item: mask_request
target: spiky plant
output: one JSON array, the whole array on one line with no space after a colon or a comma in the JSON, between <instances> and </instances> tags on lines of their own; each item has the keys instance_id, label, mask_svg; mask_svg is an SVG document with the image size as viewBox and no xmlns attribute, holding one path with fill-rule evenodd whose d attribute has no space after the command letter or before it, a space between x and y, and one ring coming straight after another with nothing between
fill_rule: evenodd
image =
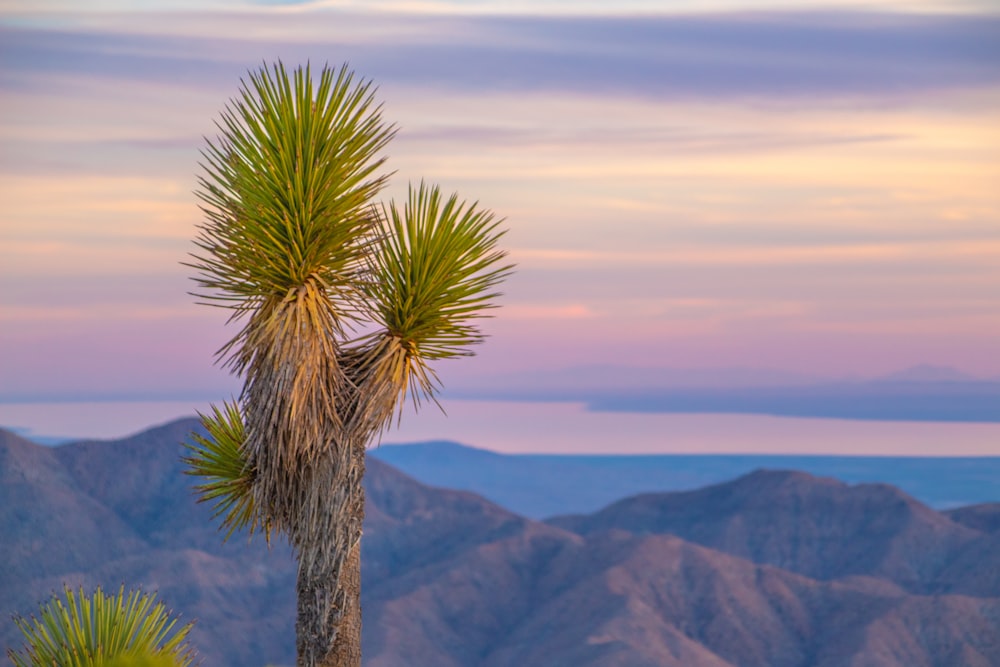
<instances>
[{"instance_id":1,"label":"spiky plant","mask_svg":"<svg viewBox=\"0 0 1000 667\"><path fill-rule=\"evenodd\" d=\"M213 503L227 537L240 528L286 534L298 557L297 649L299 666L360 667L360 543L364 513L363 479L366 449L399 412L407 395L417 404L434 397L439 385L430 362L471 354L470 346L483 340L475 321L494 305L496 286L511 270L497 244L502 234L494 215L420 182L403 205L377 205L373 199L385 182L381 152L395 131L383 123L370 82L357 82L347 69L323 68L315 83L308 65L289 74L280 63L254 72L218 123L222 136L207 145L199 191L205 215L191 263L205 302L227 308L240 329L218 354L225 365L244 379L239 401L202 418L208 436L196 436L186 459L189 473L201 477L200 500Z\"/></svg>"},{"instance_id":2,"label":"spiky plant","mask_svg":"<svg viewBox=\"0 0 1000 667\"><path fill-rule=\"evenodd\" d=\"M113 665L147 665L158 667L187 667L192 664L193 652L186 642L193 622L177 628L177 618L172 618L162 602L157 602L154 594L144 594L135 590L126 593L123 585L116 595L107 595L99 588L89 597L81 590L64 589L65 602L57 595L40 607L40 617L15 618L15 622L24 635L26 643L20 651L8 650L8 656L16 667L109 667Z\"/></svg>"},{"instance_id":3,"label":"spiky plant","mask_svg":"<svg viewBox=\"0 0 1000 667\"><path fill-rule=\"evenodd\" d=\"M254 469L246 465L246 461L241 449L245 440L245 429L238 405L234 402L226 401L221 408L213 405L211 414L199 414L200 420L207 434L193 433L190 437L193 442L184 443L190 455L181 459L189 466L187 473L197 475L206 481L194 486L201 502L212 502L213 509L212 519L221 517L221 529L225 531L224 541L229 539L236 531L247 530L251 536L261 528L270 542L270 528L263 517L256 511L250 491L255 475Z\"/></svg>"},{"instance_id":4,"label":"spiky plant","mask_svg":"<svg viewBox=\"0 0 1000 667\"><path fill-rule=\"evenodd\" d=\"M127 656L123 655L102 663L97 667L177 667L177 663L168 657L160 656Z\"/></svg>"}]
</instances>

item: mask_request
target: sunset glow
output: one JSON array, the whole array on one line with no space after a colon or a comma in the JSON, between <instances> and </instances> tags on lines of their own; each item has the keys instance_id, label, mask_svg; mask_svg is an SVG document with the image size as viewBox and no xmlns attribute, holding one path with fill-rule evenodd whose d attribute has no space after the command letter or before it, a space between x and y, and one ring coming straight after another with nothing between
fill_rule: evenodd
<instances>
[{"instance_id":1,"label":"sunset glow","mask_svg":"<svg viewBox=\"0 0 1000 667\"><path fill-rule=\"evenodd\" d=\"M213 354L232 332L224 328L225 314L195 304L184 262L201 216L196 200L199 148L247 70L280 57L287 65L349 62L359 75L376 81L386 118L400 127L388 157L396 174L385 196L396 197L422 178L481 203L507 219L506 247L519 266L477 359L441 373L451 386L491 374L600 363L687 368L772 368L834 377L872 377L919 364L945 365L983 379L1000 376L1000 67L1000 15L989 2L723 2L711 3L630 2L609 13L606 3L530 3L386 2L251 3L234 1L209 3L105 2L98 11L74 12L72 2L9 2L0 12L0 171L0 400L223 397L238 385L213 363Z\"/></svg>"}]
</instances>

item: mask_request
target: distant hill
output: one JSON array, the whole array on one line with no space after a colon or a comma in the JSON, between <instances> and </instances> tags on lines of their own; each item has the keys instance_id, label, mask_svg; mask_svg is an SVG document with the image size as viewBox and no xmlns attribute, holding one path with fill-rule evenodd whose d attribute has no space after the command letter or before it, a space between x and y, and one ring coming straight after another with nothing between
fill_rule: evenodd
<instances>
[{"instance_id":1,"label":"distant hill","mask_svg":"<svg viewBox=\"0 0 1000 667\"><path fill-rule=\"evenodd\" d=\"M984 532L1000 533L1000 503L986 503L954 509L945 513L954 521Z\"/></svg>"},{"instance_id":2,"label":"distant hill","mask_svg":"<svg viewBox=\"0 0 1000 667\"><path fill-rule=\"evenodd\" d=\"M759 471L725 483L690 492L647 494L622 500L596 513L537 522L517 515L471 493L427 487L372 457L369 461L363 583L366 667L500 667L532 665L699 667L986 666L1000 664L1000 553L996 523L1000 504L937 512L887 485L850 485L797 472ZM186 419L123 440L42 447L0 430L0 613L29 613L63 582L116 588L122 582L158 590L163 600L186 619L198 618L193 640L208 666L247 667L293 663L294 563L286 546L248 545L240 536L223 546L205 508L194 503L179 464L180 442L197 423ZM20 644L14 623L0 623L3 646Z\"/></svg>"},{"instance_id":3,"label":"distant hill","mask_svg":"<svg viewBox=\"0 0 1000 667\"><path fill-rule=\"evenodd\" d=\"M647 494L624 499L594 514L554 518L547 523L587 536L621 529L637 534L662 534L675 536L758 563L768 564L824 581L855 576L871 576L890 581L911 592L925 594L959 590L1000 597L1000 588L973 591L948 569L973 543L991 541L990 535L934 511L891 486L883 484L848 485L831 479L814 477L802 472L760 470L726 483L687 492Z\"/></svg>"},{"instance_id":4,"label":"distant hill","mask_svg":"<svg viewBox=\"0 0 1000 667\"><path fill-rule=\"evenodd\" d=\"M473 491L517 513L537 519L566 514L593 512L626 496L653 491L688 490L725 481L760 468L798 470L851 483L882 482L894 485L937 509L1000 501L1000 457L857 457L789 455L566 455L502 454L444 441L401 445L384 445L371 451L371 456L388 463L429 485Z\"/></svg>"}]
</instances>

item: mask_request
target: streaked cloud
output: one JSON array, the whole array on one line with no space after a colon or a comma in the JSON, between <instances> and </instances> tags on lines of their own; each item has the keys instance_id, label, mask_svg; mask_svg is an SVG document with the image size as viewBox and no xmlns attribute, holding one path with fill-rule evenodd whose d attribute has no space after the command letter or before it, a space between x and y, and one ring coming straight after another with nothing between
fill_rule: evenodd
<instances>
[{"instance_id":1,"label":"streaked cloud","mask_svg":"<svg viewBox=\"0 0 1000 667\"><path fill-rule=\"evenodd\" d=\"M537 262L548 267L558 263L573 263L591 266L607 265L649 266L708 265L753 265L776 266L781 265L814 266L824 264L847 266L857 263L925 262L947 256L960 261L980 259L991 263L1000 256L1000 239L982 239L972 241L916 242L885 244L817 245L813 246L703 247L674 246L669 249L653 251L637 250L625 252L587 250L512 248L511 255L516 261L530 265Z\"/></svg>"},{"instance_id":2,"label":"streaked cloud","mask_svg":"<svg viewBox=\"0 0 1000 667\"><path fill-rule=\"evenodd\" d=\"M68 12L102 13L107 12L138 12L168 9L239 10L266 8L274 12L309 12L323 8L428 14L445 13L484 14L565 14L578 15L688 13L790 9L803 10L855 9L921 13L945 13L997 11L994 0L830 0L673 0L668 4L660 0L620 0L612 5L600 0L197 0L92 0L83 6L74 0L7 0L6 9L13 13Z\"/></svg>"},{"instance_id":3,"label":"streaked cloud","mask_svg":"<svg viewBox=\"0 0 1000 667\"><path fill-rule=\"evenodd\" d=\"M358 69L382 83L483 92L544 91L604 96L621 95L655 99L692 98L857 96L905 100L918 93L996 85L1000 79L1000 16L937 15L860 12L711 14L631 16L454 16L356 13L317 10L309 12L198 13L138 14L80 19L81 27L54 29L6 26L3 30L8 71L4 86L29 85L24 78L57 72L169 83L184 80L201 83L231 81L233 65L253 66L262 57L337 62L349 59ZM184 26L183 34L170 33L170 25Z\"/></svg>"},{"instance_id":4,"label":"streaked cloud","mask_svg":"<svg viewBox=\"0 0 1000 667\"><path fill-rule=\"evenodd\" d=\"M78 323L84 320L93 320L107 322L119 319L138 320L165 320L191 316L191 309L186 306L138 306L124 309L119 306L89 304L85 306L5 306L0 312L0 323L21 324L28 322L36 323L43 322L53 326L62 323Z\"/></svg>"}]
</instances>

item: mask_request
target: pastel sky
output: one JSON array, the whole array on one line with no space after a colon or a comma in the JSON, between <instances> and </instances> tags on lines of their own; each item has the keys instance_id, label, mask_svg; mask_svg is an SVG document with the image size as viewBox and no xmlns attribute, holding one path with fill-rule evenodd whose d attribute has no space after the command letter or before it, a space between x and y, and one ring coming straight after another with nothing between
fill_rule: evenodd
<instances>
[{"instance_id":1,"label":"pastel sky","mask_svg":"<svg viewBox=\"0 0 1000 667\"><path fill-rule=\"evenodd\" d=\"M992 2L697 2L499 1L254 3L237 1L94 2L6 0L0 11L0 400L221 397L237 385L213 364L213 353L230 334L219 311L195 305L184 261L201 216L194 195L200 146L247 70L280 57L287 65L349 62L359 75L375 80L386 117L401 128L387 154L396 175L386 197L405 193L407 180L427 179L490 208L508 220L507 248L519 267L477 358L444 369L444 380L460 386L464 378L594 363L691 368L758 367L831 376L874 376L921 363L948 365L977 376L1000 376L1000 5Z\"/></svg>"}]
</instances>

